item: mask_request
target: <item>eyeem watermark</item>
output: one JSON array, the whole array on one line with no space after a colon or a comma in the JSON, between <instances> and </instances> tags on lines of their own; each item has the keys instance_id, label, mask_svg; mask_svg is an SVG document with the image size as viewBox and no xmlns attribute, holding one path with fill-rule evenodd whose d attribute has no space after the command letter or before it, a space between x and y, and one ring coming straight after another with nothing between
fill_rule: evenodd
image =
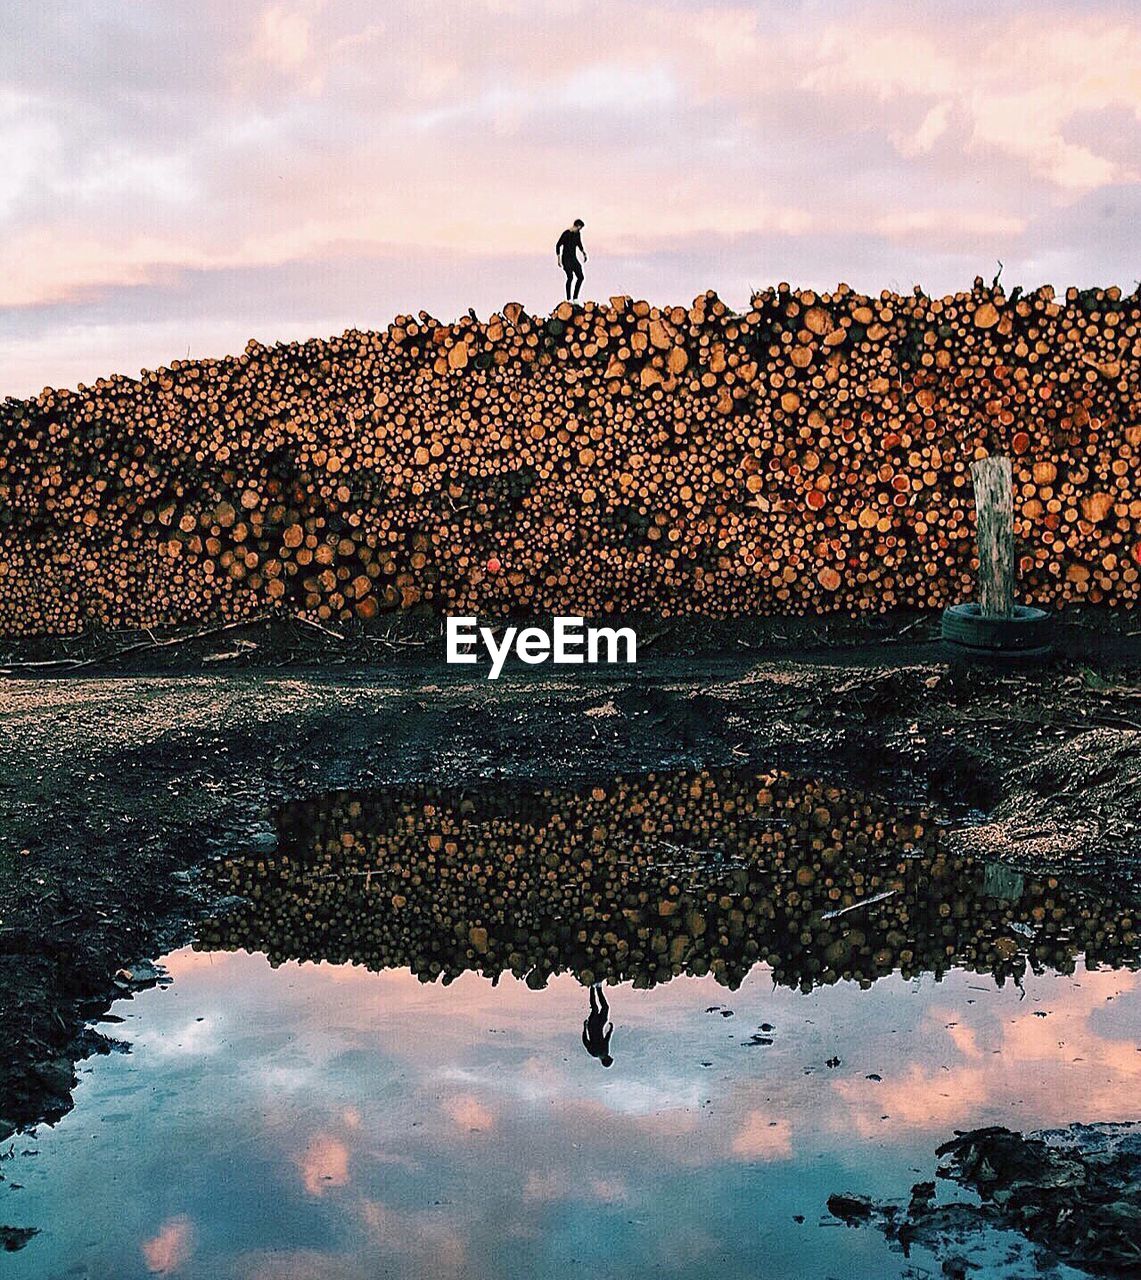
<instances>
[{"instance_id":1,"label":"eyeem watermark","mask_svg":"<svg viewBox=\"0 0 1141 1280\"><path fill-rule=\"evenodd\" d=\"M476 664L480 657L478 649L481 642L491 660L488 679L497 680L511 651L524 663L535 665L548 662L567 665L627 662L635 663L637 659L637 636L632 628L587 627L583 617L555 617L550 631L538 626L505 628L501 639L497 640L493 629L479 624L477 616L459 616L446 618L446 661L450 664Z\"/></svg>"}]
</instances>

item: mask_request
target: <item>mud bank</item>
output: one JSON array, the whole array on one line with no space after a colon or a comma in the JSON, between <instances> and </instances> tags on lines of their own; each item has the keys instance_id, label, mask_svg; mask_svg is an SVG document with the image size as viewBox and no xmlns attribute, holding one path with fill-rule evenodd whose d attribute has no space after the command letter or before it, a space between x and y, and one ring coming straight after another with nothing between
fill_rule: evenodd
<instances>
[{"instance_id":1,"label":"mud bank","mask_svg":"<svg viewBox=\"0 0 1141 1280\"><path fill-rule=\"evenodd\" d=\"M928 804L946 820L955 849L1029 870L1111 882L1119 899L1136 898L1141 841L1133 798L1141 740L1140 661L1062 662L1043 672L1005 675L952 670L934 645L873 644L801 658L757 658L756 646L740 644L729 657L646 656L637 668L600 668L567 680L512 667L495 686L409 653L390 666L230 670L209 663L178 673L8 680L0 688L0 1113L5 1131L58 1117L69 1109L75 1059L108 1046L84 1028L115 996L155 975L134 966L191 937L219 893L199 873L211 858L276 844L273 815L278 806L335 790L428 781L438 786L477 786L482 779L507 777L564 785L665 768L751 767L852 784L893 801ZM224 654L242 637L228 634L214 641Z\"/></svg>"},{"instance_id":2,"label":"mud bank","mask_svg":"<svg viewBox=\"0 0 1141 1280\"><path fill-rule=\"evenodd\" d=\"M1097 1276L1136 1276L1141 1266L1136 1230L1141 1208L1141 1126L1134 1124L1075 1125L1025 1136L996 1126L957 1135L936 1150L941 1160L936 1176L977 1193L978 1203L937 1203L935 1181L916 1183L907 1202L875 1204L859 1195L839 1194L829 1198L829 1211L851 1226L873 1221L907 1257L916 1245L926 1246L944 1259L943 1274L956 1278L974 1270L968 1258L971 1245L990 1227L1016 1230L1041 1249L1041 1262L1061 1261Z\"/></svg>"}]
</instances>

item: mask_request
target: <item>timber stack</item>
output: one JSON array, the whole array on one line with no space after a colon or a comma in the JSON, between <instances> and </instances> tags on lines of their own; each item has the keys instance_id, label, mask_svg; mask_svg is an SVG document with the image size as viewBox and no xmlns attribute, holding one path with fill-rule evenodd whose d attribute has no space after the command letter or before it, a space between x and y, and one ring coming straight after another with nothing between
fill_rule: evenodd
<instances>
[{"instance_id":1,"label":"timber stack","mask_svg":"<svg viewBox=\"0 0 1141 1280\"><path fill-rule=\"evenodd\" d=\"M687 307L658 308L622 296L537 318L513 303L485 322L401 316L385 330L271 347L251 343L239 358L175 361L169 368L0 405L0 636L227 621L280 612L332 624L420 606L441 613L732 615L938 608L973 596L972 462L996 452L1013 456L1021 599L1052 607L1076 600L1130 608L1138 602L1141 564L1141 298L1113 288L1007 294L976 279L973 289L948 297L768 288L738 315L710 292Z\"/></svg>"},{"instance_id":2,"label":"timber stack","mask_svg":"<svg viewBox=\"0 0 1141 1280\"><path fill-rule=\"evenodd\" d=\"M646 987L682 974L705 975L734 988L756 964L767 963L777 984L807 989L848 979L867 985L894 971L909 976L958 966L1006 980L1033 968L1073 972L1078 962L1141 966L1141 930L1129 904L950 852L930 813L893 807L874 796L780 773L758 774L722 769L623 777L574 789L482 784L469 790L407 786L366 793L341 792L279 812L277 849L224 859L211 868L214 889L244 902L200 931L200 948L264 951L275 964L289 960L355 962L373 969L408 968L426 981L450 980L471 969L493 978L506 971L538 988L558 972L572 972L582 981L630 981Z\"/></svg>"}]
</instances>

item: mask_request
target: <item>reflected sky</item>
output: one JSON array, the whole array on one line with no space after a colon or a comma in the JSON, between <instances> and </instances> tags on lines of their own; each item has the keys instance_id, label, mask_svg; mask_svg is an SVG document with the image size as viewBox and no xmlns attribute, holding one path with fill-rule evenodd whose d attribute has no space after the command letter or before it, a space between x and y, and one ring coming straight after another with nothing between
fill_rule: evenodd
<instances>
[{"instance_id":1,"label":"reflected sky","mask_svg":"<svg viewBox=\"0 0 1141 1280\"><path fill-rule=\"evenodd\" d=\"M83 1064L75 1109L55 1128L18 1141L15 1158L0 1165L0 1223L41 1227L41 1235L4 1263L11 1276L185 1276L275 1280L388 1275L402 1277L707 1276L881 1277L939 1273L934 1259L893 1255L880 1234L841 1227L826 1216L825 1199L835 1190L896 1197L933 1171L933 1148L955 1129L998 1122L1016 1129L1128 1118L1141 1081L1138 975L1107 970L1027 977L1023 989L956 968L942 979L886 977L865 991L849 981L803 993L776 986L762 964L732 993L709 978L681 977L648 990L609 986L615 1065L606 1071L581 1046L588 992L568 974L536 992L517 979L464 974L449 986L423 983L406 971L289 962L273 969L262 955L186 951L166 959L175 983L115 1005L124 1023L103 1028L130 1041L133 1050Z\"/></svg>"}]
</instances>

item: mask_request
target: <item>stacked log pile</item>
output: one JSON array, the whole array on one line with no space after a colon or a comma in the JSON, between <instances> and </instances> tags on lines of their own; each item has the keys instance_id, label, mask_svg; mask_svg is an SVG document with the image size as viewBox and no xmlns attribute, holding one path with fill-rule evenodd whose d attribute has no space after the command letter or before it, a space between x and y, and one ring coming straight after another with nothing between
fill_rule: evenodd
<instances>
[{"instance_id":1,"label":"stacked log pile","mask_svg":"<svg viewBox=\"0 0 1141 1280\"><path fill-rule=\"evenodd\" d=\"M971 461L997 451L1013 455L1022 596L1044 605L1078 600L1133 607L1141 575L1141 301L1114 288L1006 294L977 280L972 290L946 297L769 288L737 315L713 294L662 310L624 297L535 318L513 303L487 321L400 317L384 331L268 348L252 343L240 358L197 361L0 405L0 636L233 620L277 610L334 623L422 605L441 612L715 615L941 607L972 595Z\"/></svg>"},{"instance_id":2,"label":"stacked log pile","mask_svg":"<svg viewBox=\"0 0 1141 1280\"><path fill-rule=\"evenodd\" d=\"M245 905L204 929L200 947L265 951L272 960L351 961L374 969L409 968L427 982L475 969L491 978L507 971L537 987L562 970L585 982L629 980L646 987L686 972L736 986L756 963L768 962L776 982L804 989L849 978L867 984L896 970L907 976L959 966L1005 979L1032 967L1073 971L1077 960L1136 965L1141 959L1141 932L1129 908L1064 887L1052 879L1035 880L949 853L937 825L923 811L903 812L869 796L782 774L754 775L726 770L647 775L569 791L498 786L469 792L410 787L360 794L344 792L281 811L277 851L229 859L214 868L219 890L245 898Z\"/></svg>"}]
</instances>

